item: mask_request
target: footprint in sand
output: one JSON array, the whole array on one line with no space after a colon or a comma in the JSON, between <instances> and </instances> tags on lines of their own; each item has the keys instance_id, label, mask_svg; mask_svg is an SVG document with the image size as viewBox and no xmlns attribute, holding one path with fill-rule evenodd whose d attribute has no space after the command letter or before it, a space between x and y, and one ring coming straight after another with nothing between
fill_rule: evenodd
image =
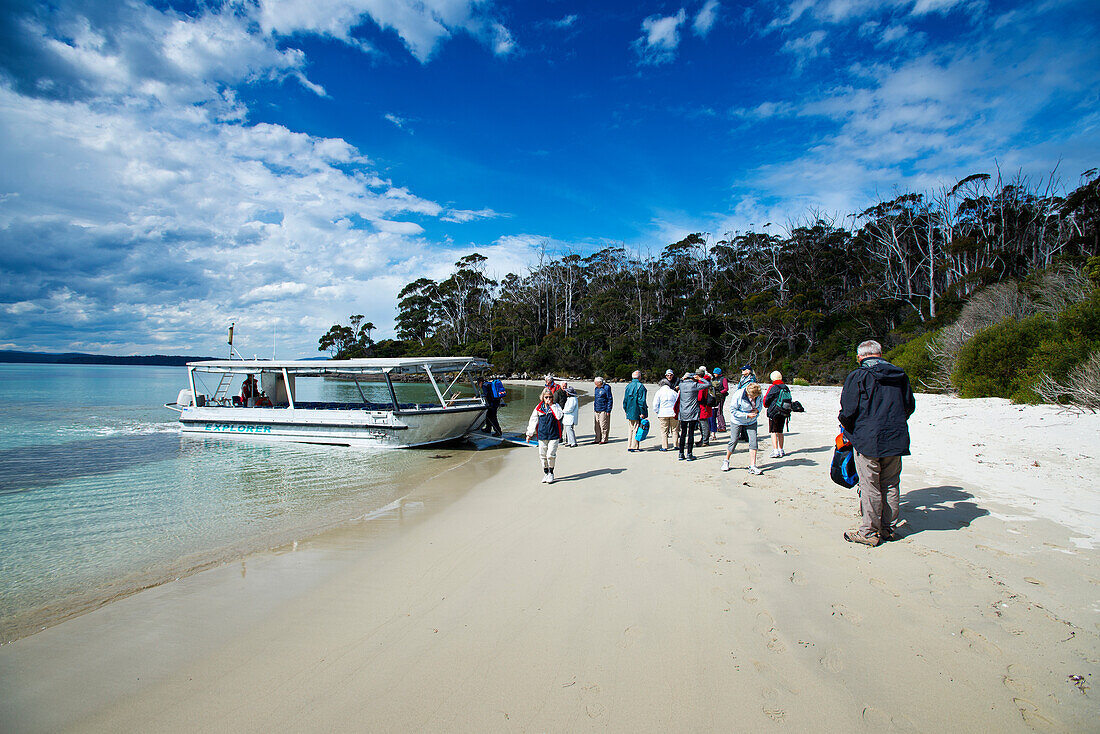
<instances>
[{"instance_id":1,"label":"footprint in sand","mask_svg":"<svg viewBox=\"0 0 1100 734\"><path fill-rule=\"evenodd\" d=\"M765 640L767 648L773 652L778 653L784 653L786 650L786 646L779 637L774 620L768 612L759 612L753 629Z\"/></svg>"},{"instance_id":2,"label":"footprint in sand","mask_svg":"<svg viewBox=\"0 0 1100 734\"><path fill-rule=\"evenodd\" d=\"M870 578L869 580L870 584L882 590L896 598L900 598L900 594L894 590L883 580L875 578Z\"/></svg>"},{"instance_id":3,"label":"footprint in sand","mask_svg":"<svg viewBox=\"0 0 1100 734\"><path fill-rule=\"evenodd\" d=\"M862 712L862 718L871 730L902 731L917 731L917 728L911 720L903 716L892 716L881 710L870 706L864 708Z\"/></svg>"},{"instance_id":4,"label":"footprint in sand","mask_svg":"<svg viewBox=\"0 0 1100 734\"><path fill-rule=\"evenodd\" d=\"M1030 695L1031 691L1031 686L1019 678L1013 677L1015 673L1014 669L1016 665L1009 665L1006 670L1006 675L1002 676L1002 681L1006 688L1018 696L1025 695Z\"/></svg>"},{"instance_id":5,"label":"footprint in sand","mask_svg":"<svg viewBox=\"0 0 1100 734\"><path fill-rule=\"evenodd\" d=\"M600 685L593 683L583 687L581 693L585 712L588 717L595 720L601 720L602 723L607 723L607 707L596 698L600 692Z\"/></svg>"},{"instance_id":6,"label":"footprint in sand","mask_svg":"<svg viewBox=\"0 0 1100 734\"><path fill-rule=\"evenodd\" d=\"M1049 731L1062 728L1055 720L1045 715L1036 704L1026 699L1018 698L1013 698L1014 705L1016 705L1024 722L1033 729L1041 731Z\"/></svg>"},{"instance_id":7,"label":"footprint in sand","mask_svg":"<svg viewBox=\"0 0 1100 734\"><path fill-rule=\"evenodd\" d=\"M788 545L775 545L773 544L769 546L776 554L785 555L796 556L800 554L800 551L792 546Z\"/></svg>"},{"instance_id":8,"label":"footprint in sand","mask_svg":"<svg viewBox=\"0 0 1100 734\"><path fill-rule=\"evenodd\" d=\"M742 599L746 602L750 604L754 604L758 601L758 597L753 593L753 587L748 586L743 589Z\"/></svg>"},{"instance_id":9,"label":"footprint in sand","mask_svg":"<svg viewBox=\"0 0 1100 734\"><path fill-rule=\"evenodd\" d=\"M826 650L824 655L819 659L819 665L825 670L832 673L840 673L844 668L839 649L834 647L831 647Z\"/></svg>"},{"instance_id":10,"label":"footprint in sand","mask_svg":"<svg viewBox=\"0 0 1100 734\"><path fill-rule=\"evenodd\" d=\"M962 628L959 633L962 638L968 642L969 646L985 655L992 657L1001 655L1001 651L999 647L987 640L983 635L968 628Z\"/></svg>"},{"instance_id":11,"label":"footprint in sand","mask_svg":"<svg viewBox=\"0 0 1100 734\"><path fill-rule=\"evenodd\" d=\"M862 621L862 616L849 608L842 604L831 604L832 616L842 618L851 623L858 626Z\"/></svg>"},{"instance_id":12,"label":"footprint in sand","mask_svg":"<svg viewBox=\"0 0 1100 734\"><path fill-rule=\"evenodd\" d=\"M762 712L770 719L778 723L782 723L786 717L786 710L781 706L780 695L779 691L773 688L766 688L762 690L761 697L763 701Z\"/></svg>"},{"instance_id":13,"label":"footprint in sand","mask_svg":"<svg viewBox=\"0 0 1100 734\"><path fill-rule=\"evenodd\" d=\"M804 575L799 571L795 570L789 578L790 582L798 586L805 586L807 582Z\"/></svg>"}]
</instances>

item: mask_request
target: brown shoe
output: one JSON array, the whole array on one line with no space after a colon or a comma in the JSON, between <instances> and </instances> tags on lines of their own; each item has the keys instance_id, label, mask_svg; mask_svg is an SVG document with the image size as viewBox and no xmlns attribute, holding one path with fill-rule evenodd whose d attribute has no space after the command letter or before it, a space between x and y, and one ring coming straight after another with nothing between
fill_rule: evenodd
<instances>
[{"instance_id":1,"label":"brown shoe","mask_svg":"<svg viewBox=\"0 0 1100 734\"><path fill-rule=\"evenodd\" d=\"M843 536L846 541L856 543L867 545L873 547L877 546L883 541L877 536L865 536L854 530L849 531L845 531Z\"/></svg>"},{"instance_id":2,"label":"brown shoe","mask_svg":"<svg viewBox=\"0 0 1100 734\"><path fill-rule=\"evenodd\" d=\"M885 542L888 541L894 541L898 540L901 536L893 530L884 530L880 535L881 540Z\"/></svg>"}]
</instances>

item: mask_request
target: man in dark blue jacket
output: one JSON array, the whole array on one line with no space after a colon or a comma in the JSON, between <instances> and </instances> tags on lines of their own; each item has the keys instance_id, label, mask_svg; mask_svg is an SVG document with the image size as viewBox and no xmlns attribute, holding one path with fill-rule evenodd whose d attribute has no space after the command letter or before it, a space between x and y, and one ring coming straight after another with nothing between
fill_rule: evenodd
<instances>
[{"instance_id":1,"label":"man in dark blue jacket","mask_svg":"<svg viewBox=\"0 0 1100 734\"><path fill-rule=\"evenodd\" d=\"M607 443L609 435L610 420L613 403L612 392L610 386L605 384L602 377L596 376L594 382L594 399L593 403L594 417L595 443Z\"/></svg>"},{"instance_id":2,"label":"man in dark blue jacket","mask_svg":"<svg viewBox=\"0 0 1100 734\"><path fill-rule=\"evenodd\" d=\"M915 401L908 377L904 371L881 357L882 347L877 341L869 340L858 345L857 356L860 366L847 376L841 394L841 406L838 418L845 435L853 445L861 499L862 521L860 529L844 532L847 541L876 546L884 540L894 540L894 528L899 512L902 457L910 454L910 440L907 423L908 417L915 411Z\"/></svg>"}]
</instances>

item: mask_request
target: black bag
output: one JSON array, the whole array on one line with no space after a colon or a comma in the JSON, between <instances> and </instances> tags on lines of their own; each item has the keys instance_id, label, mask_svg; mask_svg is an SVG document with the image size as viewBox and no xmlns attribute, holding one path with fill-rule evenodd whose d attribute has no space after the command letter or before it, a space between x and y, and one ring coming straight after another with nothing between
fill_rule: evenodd
<instances>
[{"instance_id":1,"label":"black bag","mask_svg":"<svg viewBox=\"0 0 1100 734\"><path fill-rule=\"evenodd\" d=\"M805 409L802 404L798 401L793 401L791 405L791 412L805 413Z\"/></svg>"}]
</instances>

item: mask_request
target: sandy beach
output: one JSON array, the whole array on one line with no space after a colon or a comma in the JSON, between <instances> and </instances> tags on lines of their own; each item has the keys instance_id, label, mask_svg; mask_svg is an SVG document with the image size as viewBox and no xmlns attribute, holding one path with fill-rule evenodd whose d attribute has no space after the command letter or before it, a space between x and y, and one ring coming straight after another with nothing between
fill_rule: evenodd
<instances>
[{"instance_id":1,"label":"sandy beach","mask_svg":"<svg viewBox=\"0 0 1100 734\"><path fill-rule=\"evenodd\" d=\"M771 442L762 441L761 476L749 476L743 444L727 474L719 471L726 433L689 464L659 451L652 435L643 453L627 453L621 410L612 419L612 443L591 445L591 404L581 407L580 447L559 450L557 484L544 486L533 448L489 449L419 487L387 513L144 591L0 648L0 729L11 732L225 731L1094 731L1100 728L1100 415L1074 416L1051 407L918 394L912 448L902 476L902 539L874 549L844 542L841 533L857 524L857 495L828 481L839 388L793 388L808 412L794 416L784 459L767 459Z\"/></svg>"}]
</instances>

